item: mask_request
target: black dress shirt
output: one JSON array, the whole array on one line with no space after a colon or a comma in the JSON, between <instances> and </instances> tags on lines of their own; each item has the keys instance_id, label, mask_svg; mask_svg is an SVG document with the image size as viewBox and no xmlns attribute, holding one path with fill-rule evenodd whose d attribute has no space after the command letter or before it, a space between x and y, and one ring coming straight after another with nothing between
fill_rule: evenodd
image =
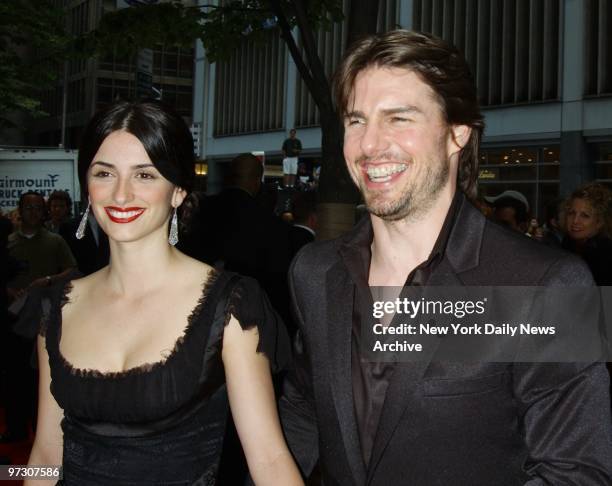
<instances>
[{"instance_id":1,"label":"black dress shirt","mask_svg":"<svg viewBox=\"0 0 612 486\"><path fill-rule=\"evenodd\" d=\"M352 323L351 364L354 408L364 462L367 468L370 458L375 437L388 386L395 369L395 363L366 361L361 355L361 347L360 338L363 319L362 309L371 309L371 305L364 306L364 302L371 304L373 300L368 283L371 258L371 246L373 239L373 233L370 225L370 231L351 246L346 246L341 249L342 256L354 283L354 295ZM458 192L453 199L439 235L427 260L418 265L408 276L404 286L425 285L432 273L443 258L449 236L455 222L460 199Z\"/></svg>"}]
</instances>

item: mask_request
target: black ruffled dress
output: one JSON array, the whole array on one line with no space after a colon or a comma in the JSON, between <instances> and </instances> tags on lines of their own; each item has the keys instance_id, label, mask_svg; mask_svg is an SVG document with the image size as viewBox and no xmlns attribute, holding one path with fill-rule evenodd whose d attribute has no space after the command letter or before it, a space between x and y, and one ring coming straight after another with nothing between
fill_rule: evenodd
<instances>
[{"instance_id":1,"label":"black ruffled dress","mask_svg":"<svg viewBox=\"0 0 612 486\"><path fill-rule=\"evenodd\" d=\"M62 305L69 299L70 285L55 288L47 297L47 311L41 331L45 336L52 378L51 392L64 411L63 428L63 481L58 484L85 486L94 485L212 485L215 481L229 408L221 352L224 327L233 313L243 328L259 327L259 351L267 354L273 370L278 370L289 360L290 346L284 326L255 280L227 272L213 274L204 287L201 298L189 317L184 333L165 360L116 373L103 373L93 370L75 369L60 353Z\"/></svg>"}]
</instances>

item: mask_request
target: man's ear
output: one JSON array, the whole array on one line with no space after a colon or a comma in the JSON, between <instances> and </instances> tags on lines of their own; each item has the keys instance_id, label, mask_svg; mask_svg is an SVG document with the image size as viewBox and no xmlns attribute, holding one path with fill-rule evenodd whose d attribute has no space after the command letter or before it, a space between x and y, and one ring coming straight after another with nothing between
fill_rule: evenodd
<instances>
[{"instance_id":1,"label":"man's ear","mask_svg":"<svg viewBox=\"0 0 612 486\"><path fill-rule=\"evenodd\" d=\"M173 191L172 200L171 205L172 203L173 208L178 208L182 203L187 195L187 191L182 188L176 186Z\"/></svg>"},{"instance_id":2,"label":"man's ear","mask_svg":"<svg viewBox=\"0 0 612 486\"><path fill-rule=\"evenodd\" d=\"M448 142L448 156L449 158L456 153L460 152L463 147L467 144L470 138L471 134L471 128L466 125L453 125L450 129L450 136Z\"/></svg>"}]
</instances>

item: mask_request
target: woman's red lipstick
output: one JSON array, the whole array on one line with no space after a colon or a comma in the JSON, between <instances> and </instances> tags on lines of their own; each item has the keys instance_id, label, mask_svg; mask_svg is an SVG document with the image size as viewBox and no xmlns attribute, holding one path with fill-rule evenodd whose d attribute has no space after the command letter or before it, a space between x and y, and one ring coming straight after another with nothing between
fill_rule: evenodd
<instances>
[{"instance_id":1,"label":"woman's red lipstick","mask_svg":"<svg viewBox=\"0 0 612 486\"><path fill-rule=\"evenodd\" d=\"M110 206L104 208L110 220L116 223L128 223L133 221L143 214L145 208L136 207L122 208Z\"/></svg>"}]
</instances>

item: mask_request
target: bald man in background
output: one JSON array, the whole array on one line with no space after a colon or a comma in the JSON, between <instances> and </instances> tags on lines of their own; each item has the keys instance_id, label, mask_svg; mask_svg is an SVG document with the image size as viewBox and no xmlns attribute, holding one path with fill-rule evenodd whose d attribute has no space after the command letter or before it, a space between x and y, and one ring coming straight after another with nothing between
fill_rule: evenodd
<instances>
[{"instance_id":1,"label":"bald man in background","mask_svg":"<svg viewBox=\"0 0 612 486\"><path fill-rule=\"evenodd\" d=\"M224 183L224 189L217 195L205 197L200 204L199 213L196 217L196 225L187 245L180 249L191 256L218 268L222 268L255 278L266 291L273 305L287 323L289 319L289 312L287 280L287 273L290 261L289 227L273 214L263 208L256 198L262 187L263 166L260 160L249 152L237 156L231 162Z\"/></svg>"}]
</instances>

